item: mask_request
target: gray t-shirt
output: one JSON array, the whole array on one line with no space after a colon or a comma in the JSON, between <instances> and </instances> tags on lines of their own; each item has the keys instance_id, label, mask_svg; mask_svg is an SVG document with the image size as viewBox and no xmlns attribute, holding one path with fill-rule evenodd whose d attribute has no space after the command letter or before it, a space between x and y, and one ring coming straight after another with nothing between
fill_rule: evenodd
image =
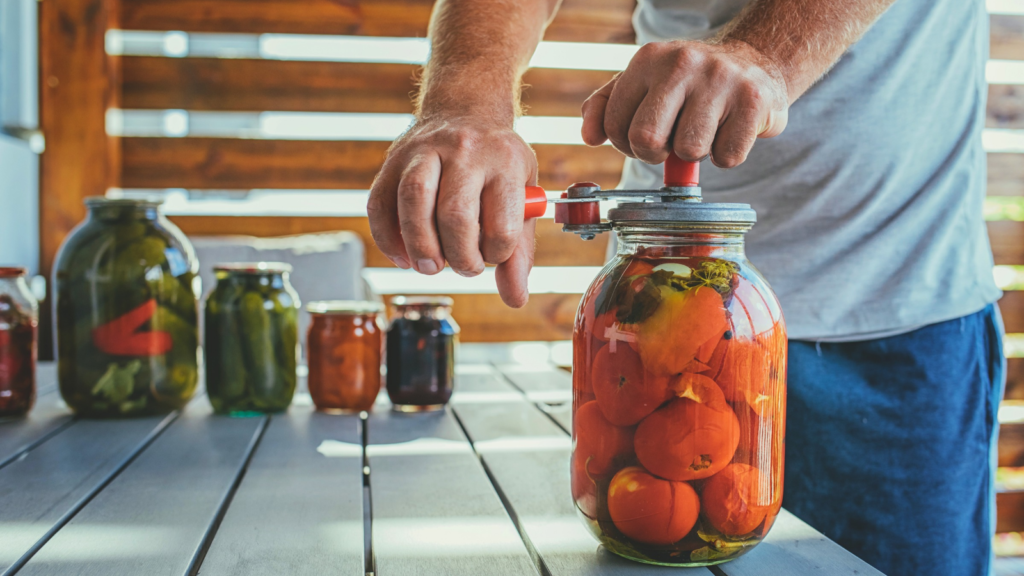
<instances>
[{"instance_id":1,"label":"gray t-shirt","mask_svg":"<svg viewBox=\"0 0 1024 576\"><path fill-rule=\"evenodd\" d=\"M765 274L781 300L791 339L855 340L888 335L977 312L1001 296L992 276L993 261L982 214L986 183L986 160L980 137L985 118L986 85L984 72L988 49L988 21L984 0L899 0L839 61L834 68L791 107L787 130L775 139L758 140L745 164L729 171L716 168L709 162L702 163L702 183L706 202L749 202L758 212L758 222L747 236L747 256ZM640 0L634 19L640 41L707 37L745 6L746 0ZM622 187L660 187L662 167L631 160L626 163Z\"/></svg>"}]
</instances>

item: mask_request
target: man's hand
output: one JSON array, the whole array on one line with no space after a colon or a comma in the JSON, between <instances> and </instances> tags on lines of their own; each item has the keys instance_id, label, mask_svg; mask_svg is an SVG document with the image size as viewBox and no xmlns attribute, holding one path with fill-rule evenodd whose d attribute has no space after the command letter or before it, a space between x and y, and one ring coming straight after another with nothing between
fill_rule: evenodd
<instances>
[{"instance_id":1,"label":"man's hand","mask_svg":"<svg viewBox=\"0 0 1024 576\"><path fill-rule=\"evenodd\" d=\"M533 151L508 125L484 118L447 115L443 120L422 119L394 144L381 171L373 185L367 207L373 238L383 253L402 269L412 267L423 274L437 274L447 263L462 276L476 276L483 271L486 263L499 264L496 273L499 292L507 305L520 308L527 300L527 278L533 263L535 221L523 221L525 186L536 184L537 164Z\"/></svg>"},{"instance_id":2,"label":"man's hand","mask_svg":"<svg viewBox=\"0 0 1024 576\"><path fill-rule=\"evenodd\" d=\"M725 168L734 167L744 162L757 137L769 138L780 134L786 126L789 106L786 82L777 65L743 41L729 41L718 44L687 41L652 42L640 48L625 70L591 96L583 105L583 140L591 146L599 145L608 140L624 154L652 164L663 163L672 149L682 160L697 161L709 156L715 165Z\"/></svg>"}]
</instances>

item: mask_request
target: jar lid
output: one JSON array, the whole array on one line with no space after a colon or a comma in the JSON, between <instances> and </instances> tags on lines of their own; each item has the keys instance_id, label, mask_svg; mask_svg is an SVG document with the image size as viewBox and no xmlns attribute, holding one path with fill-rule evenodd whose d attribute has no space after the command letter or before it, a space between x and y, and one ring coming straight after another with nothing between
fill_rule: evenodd
<instances>
[{"instance_id":1,"label":"jar lid","mask_svg":"<svg viewBox=\"0 0 1024 576\"><path fill-rule=\"evenodd\" d=\"M384 309L383 304L375 301L345 300L331 300L329 301L317 301L311 302L306 306L307 311L313 314L338 315L357 315L379 313Z\"/></svg>"},{"instance_id":2,"label":"jar lid","mask_svg":"<svg viewBox=\"0 0 1024 576\"><path fill-rule=\"evenodd\" d=\"M453 307L454 301L452 298L445 296L395 296L391 301L391 305L398 308L413 307Z\"/></svg>"},{"instance_id":3,"label":"jar lid","mask_svg":"<svg viewBox=\"0 0 1024 576\"><path fill-rule=\"evenodd\" d=\"M163 200L152 198L148 199L134 198L112 198L104 196L91 196L84 199L84 203L87 207L110 206L140 207L157 208L163 204Z\"/></svg>"},{"instance_id":4,"label":"jar lid","mask_svg":"<svg viewBox=\"0 0 1024 576\"><path fill-rule=\"evenodd\" d=\"M273 274L290 273L293 268L291 264L280 262L236 262L234 263L225 263L214 265L213 270L233 273L250 274Z\"/></svg>"},{"instance_id":5,"label":"jar lid","mask_svg":"<svg viewBox=\"0 0 1024 576\"><path fill-rule=\"evenodd\" d=\"M0 267L0 278L7 278L22 277L27 275L27 269L22 267Z\"/></svg>"},{"instance_id":6,"label":"jar lid","mask_svg":"<svg viewBox=\"0 0 1024 576\"><path fill-rule=\"evenodd\" d=\"M706 203L697 201L640 202L622 203L608 212L608 217L614 226L636 222L662 222L674 224L720 224L735 225L747 228L756 223L756 213L749 204L733 203Z\"/></svg>"}]
</instances>

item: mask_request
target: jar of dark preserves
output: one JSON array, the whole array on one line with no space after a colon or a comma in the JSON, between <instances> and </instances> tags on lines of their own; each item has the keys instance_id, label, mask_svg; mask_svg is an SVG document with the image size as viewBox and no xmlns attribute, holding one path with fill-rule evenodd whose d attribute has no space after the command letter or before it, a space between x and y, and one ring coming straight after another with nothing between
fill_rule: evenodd
<instances>
[{"instance_id":1,"label":"jar of dark preserves","mask_svg":"<svg viewBox=\"0 0 1024 576\"><path fill-rule=\"evenodd\" d=\"M381 360L383 345L383 322L380 316L384 305L371 301L320 301L311 303L306 307L312 318L307 334L308 389L315 406L321 411L342 413L370 410L381 388Z\"/></svg>"},{"instance_id":2,"label":"jar of dark preserves","mask_svg":"<svg viewBox=\"0 0 1024 576\"><path fill-rule=\"evenodd\" d=\"M297 378L299 297L289 282L291 266L285 263L260 262L224 264L214 267L217 283L206 299L204 338L207 395L216 413L244 416L284 411L290 404L295 391Z\"/></svg>"},{"instance_id":3,"label":"jar of dark preserves","mask_svg":"<svg viewBox=\"0 0 1024 576\"><path fill-rule=\"evenodd\" d=\"M0 267L0 418L23 416L32 408L36 395L36 379L38 305L25 281L26 269L20 268Z\"/></svg>"},{"instance_id":4,"label":"jar of dark preserves","mask_svg":"<svg viewBox=\"0 0 1024 576\"><path fill-rule=\"evenodd\" d=\"M391 302L394 312L388 329L386 350L387 362L386 390L395 410L409 412L439 410L451 399L454 381L455 351L458 341L459 327L451 316L452 298L435 296L415 297L396 296Z\"/></svg>"},{"instance_id":5,"label":"jar of dark preserves","mask_svg":"<svg viewBox=\"0 0 1024 576\"><path fill-rule=\"evenodd\" d=\"M613 228L619 235L618 254L595 278L579 307L574 328L572 494L584 523L611 552L640 562L676 566L713 565L736 558L763 541L781 508L784 448L787 340L780 304L766 281L744 256L744 234L755 223L755 212L746 204L703 203L696 182L696 165L685 165L675 157L666 170L666 186L660 190L600 192L593 184L573 186L566 196L571 199L626 197L608 215L610 222L577 221L567 213L566 229L586 235ZM679 173L691 175L679 184Z\"/></svg>"},{"instance_id":6,"label":"jar of dark preserves","mask_svg":"<svg viewBox=\"0 0 1024 576\"><path fill-rule=\"evenodd\" d=\"M58 376L61 394L70 408L81 416L94 417L130 416L165 413L182 407L192 398L198 382L198 297L201 289L196 255L186 236L160 213L158 202L97 197L86 199L88 218L71 232L58 253L54 273Z\"/></svg>"}]
</instances>

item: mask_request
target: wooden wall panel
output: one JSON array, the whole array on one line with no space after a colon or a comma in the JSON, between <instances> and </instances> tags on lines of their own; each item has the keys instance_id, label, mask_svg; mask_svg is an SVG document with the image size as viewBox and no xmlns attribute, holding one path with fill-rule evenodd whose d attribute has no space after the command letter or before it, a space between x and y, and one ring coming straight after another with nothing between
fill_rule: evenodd
<instances>
[{"instance_id":1,"label":"wooden wall panel","mask_svg":"<svg viewBox=\"0 0 1024 576\"><path fill-rule=\"evenodd\" d=\"M1011 358L1007 360L1007 377L1005 393L1004 397L1007 399L1024 400L1024 358Z\"/></svg>"},{"instance_id":2,"label":"wooden wall panel","mask_svg":"<svg viewBox=\"0 0 1024 576\"><path fill-rule=\"evenodd\" d=\"M122 186L130 188L165 188L169 187L231 189L272 188L297 189L368 189L378 171L390 144L386 142L294 141L212 138L124 138ZM550 190L563 190L574 182L584 180L596 182L605 188L614 187L620 180L623 156L608 145L592 148L564 145L536 145L540 184Z\"/></svg>"},{"instance_id":3,"label":"wooden wall panel","mask_svg":"<svg viewBox=\"0 0 1024 576\"><path fill-rule=\"evenodd\" d=\"M299 2L292 0L123 0L123 28L135 30L180 30L190 32L229 32L327 34L404 37L425 37L434 0L310 0ZM547 30L546 39L562 41L631 43L635 40L630 20L636 0L565 0L557 17Z\"/></svg>"},{"instance_id":4,"label":"wooden wall panel","mask_svg":"<svg viewBox=\"0 0 1024 576\"><path fill-rule=\"evenodd\" d=\"M354 217L220 217L198 216L171 216L171 220L190 236L233 235L250 235L260 237L271 237L298 234L349 230L359 235L366 246L367 267L393 267L392 263L374 245L366 218ZM547 219L537 221L535 266L600 266L604 264L609 235L602 235L591 241L583 241L576 235L562 232L561 225Z\"/></svg>"},{"instance_id":5,"label":"wooden wall panel","mask_svg":"<svg viewBox=\"0 0 1024 576\"><path fill-rule=\"evenodd\" d=\"M1024 60L1024 16L1008 15L992 15L990 19L990 55L991 59Z\"/></svg>"},{"instance_id":6,"label":"wooden wall panel","mask_svg":"<svg viewBox=\"0 0 1024 576\"><path fill-rule=\"evenodd\" d=\"M1004 320L1006 332L1011 333L1020 333L1024 332L1024 291L1006 291L999 304Z\"/></svg>"},{"instance_id":7,"label":"wooden wall panel","mask_svg":"<svg viewBox=\"0 0 1024 576\"><path fill-rule=\"evenodd\" d=\"M991 196L1024 196L1024 155L1005 153L991 153L987 155L988 177L988 186L987 193Z\"/></svg>"},{"instance_id":8,"label":"wooden wall panel","mask_svg":"<svg viewBox=\"0 0 1024 576\"><path fill-rule=\"evenodd\" d=\"M1018 129L1024 129L1024 85L989 85L989 91L987 113L987 126L993 128ZM1018 158L1019 164L1024 165L1024 160ZM1024 53L1020 56L1024 59Z\"/></svg>"},{"instance_id":9,"label":"wooden wall panel","mask_svg":"<svg viewBox=\"0 0 1024 576\"><path fill-rule=\"evenodd\" d=\"M124 57L123 106L129 109L171 109L237 111L371 112L411 113L417 66L400 64L291 61L247 59L134 57ZM524 77L523 101L531 115L578 116L583 100L613 77L613 72L577 70L531 69Z\"/></svg>"},{"instance_id":10,"label":"wooden wall panel","mask_svg":"<svg viewBox=\"0 0 1024 576\"><path fill-rule=\"evenodd\" d=\"M995 221L987 223L991 245L995 259L996 265L1019 265L1024 264L1024 222L1004 221Z\"/></svg>"}]
</instances>

